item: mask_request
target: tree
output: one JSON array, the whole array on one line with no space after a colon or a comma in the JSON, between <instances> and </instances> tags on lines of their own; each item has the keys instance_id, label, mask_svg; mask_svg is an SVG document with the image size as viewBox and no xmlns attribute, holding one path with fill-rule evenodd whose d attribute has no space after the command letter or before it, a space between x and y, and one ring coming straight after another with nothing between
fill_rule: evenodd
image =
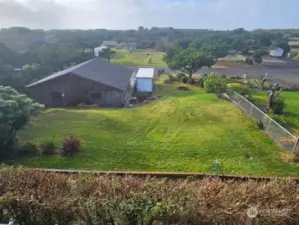
<instances>
[{"instance_id":1,"label":"tree","mask_svg":"<svg viewBox=\"0 0 299 225\"><path fill-rule=\"evenodd\" d=\"M209 93L215 93L219 99L220 97L221 99L222 94L226 92L227 86L227 84L226 79L221 77L222 76L218 76L214 73L212 73L208 75L208 76L204 81L204 86L205 90Z\"/></svg>"},{"instance_id":2,"label":"tree","mask_svg":"<svg viewBox=\"0 0 299 225\"><path fill-rule=\"evenodd\" d=\"M12 51L8 48L7 47L6 45L0 42L0 66L3 65L12 65L13 61L13 59L14 61L17 55Z\"/></svg>"},{"instance_id":3,"label":"tree","mask_svg":"<svg viewBox=\"0 0 299 225\"><path fill-rule=\"evenodd\" d=\"M13 146L16 142L16 135L17 131L24 127L28 122L31 116L39 112L43 107L43 106L39 104L33 103L33 101L25 96L20 94L15 90L13 88L9 87L0 86L0 155L4 156L8 155Z\"/></svg>"},{"instance_id":4,"label":"tree","mask_svg":"<svg viewBox=\"0 0 299 225\"><path fill-rule=\"evenodd\" d=\"M243 37L238 37L240 38L234 38L232 42L232 49L236 50L237 51L241 51L245 48L247 48L246 42L245 41Z\"/></svg>"},{"instance_id":5,"label":"tree","mask_svg":"<svg viewBox=\"0 0 299 225\"><path fill-rule=\"evenodd\" d=\"M232 32L235 34L243 34L245 30L243 29L245 28L236 28L238 29L234 29Z\"/></svg>"},{"instance_id":6,"label":"tree","mask_svg":"<svg viewBox=\"0 0 299 225\"><path fill-rule=\"evenodd\" d=\"M192 75L198 71L200 69L205 66L210 67L214 64L214 60L212 56L206 55L200 54L200 53L192 49L183 50L181 49L173 49L169 51L168 51L165 57L164 56L164 61L168 64L169 68L173 69L180 70L184 73L188 74L190 79L191 77L192 79Z\"/></svg>"},{"instance_id":7,"label":"tree","mask_svg":"<svg viewBox=\"0 0 299 225\"><path fill-rule=\"evenodd\" d=\"M138 31L144 31L146 29L142 26L139 26L138 29Z\"/></svg>"},{"instance_id":8,"label":"tree","mask_svg":"<svg viewBox=\"0 0 299 225\"><path fill-rule=\"evenodd\" d=\"M160 40L156 42L155 49L158 51L166 52L167 50L167 45L165 41L166 40L161 39Z\"/></svg>"},{"instance_id":9,"label":"tree","mask_svg":"<svg viewBox=\"0 0 299 225\"><path fill-rule=\"evenodd\" d=\"M243 47L241 50L242 54L244 55L248 55L249 53L249 48L247 47Z\"/></svg>"},{"instance_id":10,"label":"tree","mask_svg":"<svg viewBox=\"0 0 299 225\"><path fill-rule=\"evenodd\" d=\"M176 41L176 45L181 48L185 49L189 48L189 46L192 41L192 39L190 38L182 38L184 39L180 39Z\"/></svg>"},{"instance_id":11,"label":"tree","mask_svg":"<svg viewBox=\"0 0 299 225\"><path fill-rule=\"evenodd\" d=\"M258 64L261 64L263 60L262 56L264 55L264 51L260 50L258 50L254 53L253 58L254 62Z\"/></svg>"},{"instance_id":12,"label":"tree","mask_svg":"<svg viewBox=\"0 0 299 225\"><path fill-rule=\"evenodd\" d=\"M270 109L276 114L283 114L283 111L285 106L284 101L280 98L280 94L283 90L280 86L280 85L275 83L272 87L268 92L268 98L267 109L270 110Z\"/></svg>"},{"instance_id":13,"label":"tree","mask_svg":"<svg viewBox=\"0 0 299 225\"><path fill-rule=\"evenodd\" d=\"M271 75L270 77L268 74L257 76L249 76L246 74L242 74L241 77L243 81L243 83L249 86L250 87L258 88L262 91L266 90L265 89L265 83L271 79Z\"/></svg>"},{"instance_id":14,"label":"tree","mask_svg":"<svg viewBox=\"0 0 299 225\"><path fill-rule=\"evenodd\" d=\"M229 49L229 47L228 46L220 45L213 45L215 46L203 47L203 51L208 54L212 56L217 60L219 58L221 58L227 56Z\"/></svg>"},{"instance_id":15,"label":"tree","mask_svg":"<svg viewBox=\"0 0 299 225\"><path fill-rule=\"evenodd\" d=\"M284 50L283 56L285 56L290 52L291 48L289 44L288 45L288 40L286 39L278 39L275 43L276 45Z\"/></svg>"},{"instance_id":16,"label":"tree","mask_svg":"<svg viewBox=\"0 0 299 225\"><path fill-rule=\"evenodd\" d=\"M246 63L250 65L253 65L253 59L251 57L247 57L246 59Z\"/></svg>"},{"instance_id":17,"label":"tree","mask_svg":"<svg viewBox=\"0 0 299 225\"><path fill-rule=\"evenodd\" d=\"M268 76L267 72L265 75L262 75L255 77L252 79L255 84L257 84L258 88L260 88L260 90L264 91L265 87L265 83L271 79L271 76Z\"/></svg>"},{"instance_id":18,"label":"tree","mask_svg":"<svg viewBox=\"0 0 299 225\"><path fill-rule=\"evenodd\" d=\"M99 57L100 57L104 58L108 60L109 63L113 54L114 55L116 53L115 51L110 49L111 48L105 48L100 52L99 53Z\"/></svg>"}]
</instances>

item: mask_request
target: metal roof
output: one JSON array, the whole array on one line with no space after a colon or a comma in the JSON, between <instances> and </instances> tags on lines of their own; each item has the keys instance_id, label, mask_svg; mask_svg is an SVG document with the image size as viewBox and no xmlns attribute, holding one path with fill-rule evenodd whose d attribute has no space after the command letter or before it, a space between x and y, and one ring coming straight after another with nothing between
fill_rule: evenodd
<instances>
[{"instance_id":1,"label":"metal roof","mask_svg":"<svg viewBox=\"0 0 299 225\"><path fill-rule=\"evenodd\" d=\"M155 74L155 69L153 68L140 68L137 73L136 78L153 78Z\"/></svg>"},{"instance_id":2,"label":"metal roof","mask_svg":"<svg viewBox=\"0 0 299 225\"><path fill-rule=\"evenodd\" d=\"M69 74L70 75L78 76L87 79L91 80L122 90L126 90L130 82L130 79L133 73L133 70L123 66L116 64L110 63L100 58L96 58L80 64L75 66L59 72L51 75L26 87L31 87L50 80Z\"/></svg>"},{"instance_id":3,"label":"metal roof","mask_svg":"<svg viewBox=\"0 0 299 225\"><path fill-rule=\"evenodd\" d=\"M100 50L105 49L110 47L103 45L100 46L93 49L96 50Z\"/></svg>"},{"instance_id":4,"label":"metal roof","mask_svg":"<svg viewBox=\"0 0 299 225\"><path fill-rule=\"evenodd\" d=\"M93 60L89 60L89 61L84 62L73 67L71 67L67 69L63 70L53 74L38 81L26 86L27 87L35 86L35 85L45 82L49 80L56 79L54 78L60 77L69 73L70 73L75 70L88 63Z\"/></svg>"},{"instance_id":5,"label":"metal roof","mask_svg":"<svg viewBox=\"0 0 299 225\"><path fill-rule=\"evenodd\" d=\"M130 69L124 66L118 64L110 63L102 59L98 58L95 58L97 59L91 61L87 64L73 71L72 74L79 76L83 78L92 80L121 90L126 90L130 82L130 78L131 78L133 74L133 70Z\"/></svg>"}]
</instances>

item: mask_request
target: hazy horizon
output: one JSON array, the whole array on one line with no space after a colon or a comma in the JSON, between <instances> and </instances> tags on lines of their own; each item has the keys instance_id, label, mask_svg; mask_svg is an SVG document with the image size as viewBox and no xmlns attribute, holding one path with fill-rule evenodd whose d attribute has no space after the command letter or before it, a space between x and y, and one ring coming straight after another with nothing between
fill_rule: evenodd
<instances>
[{"instance_id":1,"label":"hazy horizon","mask_svg":"<svg viewBox=\"0 0 299 225\"><path fill-rule=\"evenodd\" d=\"M33 29L42 29L46 30L57 29L98 29L121 30L137 29L138 26L150 27L172 27L178 29L200 29L229 30L242 27L247 30L262 29L297 29L299 25L297 22L297 13L299 6L298 0L232 0L108 0L4 0L0 0L0 28L19 27L25 27Z\"/></svg>"}]
</instances>

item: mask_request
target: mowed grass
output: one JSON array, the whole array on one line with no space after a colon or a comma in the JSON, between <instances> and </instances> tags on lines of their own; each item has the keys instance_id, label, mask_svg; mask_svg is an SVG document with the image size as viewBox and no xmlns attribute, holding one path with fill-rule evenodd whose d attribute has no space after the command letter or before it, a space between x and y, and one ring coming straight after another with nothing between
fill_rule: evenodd
<instances>
[{"instance_id":1,"label":"mowed grass","mask_svg":"<svg viewBox=\"0 0 299 225\"><path fill-rule=\"evenodd\" d=\"M197 87L193 87L188 91L178 91L174 85L159 84L157 88L158 94L166 96L150 104L138 108L86 110L66 109L49 109L34 119L28 127L19 134L22 142L33 141L39 144L45 141L53 141L59 146L65 136L71 134L79 137L83 142L82 152L70 158L63 158L58 156L46 157L25 158L13 162L29 167L57 168L66 169L113 170L138 171L166 171L214 173L213 167L216 159L219 161L224 174L265 175L298 175L299 165L287 163L283 158L286 153L274 143L261 131L256 128L254 122L241 113L233 104L223 100L218 100L214 94L207 94Z\"/></svg>"},{"instance_id":2,"label":"mowed grass","mask_svg":"<svg viewBox=\"0 0 299 225\"><path fill-rule=\"evenodd\" d=\"M163 52L156 51L152 49L139 49L131 53L126 49L113 49L116 53L116 54L112 56L111 61L112 62L127 66L140 66L149 67L162 68L166 68L169 66L164 62L163 58L166 54L167 53ZM213 68L226 68L243 67L247 68L252 67L258 67L255 65L248 65L243 63L239 63L235 61L227 61L225 62L217 62L217 64L213 65ZM153 56L152 57L152 61L149 65L148 60L149 55Z\"/></svg>"},{"instance_id":3,"label":"mowed grass","mask_svg":"<svg viewBox=\"0 0 299 225\"><path fill-rule=\"evenodd\" d=\"M299 47L299 41L289 41L289 45L292 47Z\"/></svg>"},{"instance_id":4,"label":"mowed grass","mask_svg":"<svg viewBox=\"0 0 299 225\"><path fill-rule=\"evenodd\" d=\"M160 67L167 67L166 63L163 60L163 58L166 53L153 50L149 49L150 50L138 50L131 53L126 49L114 49L116 52L115 56L114 54L111 60L116 63L128 66L139 66ZM149 65L148 60L148 55L149 53L152 57L152 61Z\"/></svg>"}]
</instances>

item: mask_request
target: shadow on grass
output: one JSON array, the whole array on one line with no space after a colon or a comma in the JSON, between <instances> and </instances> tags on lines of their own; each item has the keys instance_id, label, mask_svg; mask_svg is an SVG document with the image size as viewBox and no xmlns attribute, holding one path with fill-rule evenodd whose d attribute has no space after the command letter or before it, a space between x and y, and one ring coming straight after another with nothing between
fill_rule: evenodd
<instances>
[{"instance_id":1,"label":"shadow on grass","mask_svg":"<svg viewBox=\"0 0 299 225\"><path fill-rule=\"evenodd\" d=\"M198 87L191 87L185 84L176 83L175 85L173 84L156 84L156 95L160 96L171 97L186 97L193 96L200 93L199 91L195 91L194 89ZM177 87L178 87L181 86L187 87L190 89L188 90L178 90Z\"/></svg>"},{"instance_id":2,"label":"shadow on grass","mask_svg":"<svg viewBox=\"0 0 299 225\"><path fill-rule=\"evenodd\" d=\"M82 168L91 169L91 165L95 163L99 163L99 169L107 169L109 164L117 166L123 169L127 166L132 168L132 169L140 167L145 169L149 166L145 148L142 148L143 144L141 143L135 143L136 146L132 148L129 143L136 137L136 130L134 127L134 123L128 123L112 117L108 115L98 114L99 116L91 114L85 115L84 111L78 110L74 110L70 112L57 111L56 120L61 120L58 124L52 121L53 112L51 112L50 118L43 118L49 121L50 119L49 125L54 127L47 133L44 126L32 128L28 131L38 132L38 130L43 129L45 134L34 138L34 133L23 135L24 140L29 140L29 136L33 135L30 139L37 143L53 135L53 130L57 131L54 139L58 148L68 131L59 128L62 128L69 125L69 128L74 136L78 136L83 142L82 151L77 155L67 158L60 157L59 155L49 157L38 154L30 156L26 156L19 154L12 155L1 162L10 165L15 165L19 164L31 167L54 168ZM149 140L146 138L148 142L152 142L154 140ZM101 164L104 164L103 168L101 168ZM151 144L147 148L151 148ZM75 121L72 123L69 121Z\"/></svg>"}]
</instances>

